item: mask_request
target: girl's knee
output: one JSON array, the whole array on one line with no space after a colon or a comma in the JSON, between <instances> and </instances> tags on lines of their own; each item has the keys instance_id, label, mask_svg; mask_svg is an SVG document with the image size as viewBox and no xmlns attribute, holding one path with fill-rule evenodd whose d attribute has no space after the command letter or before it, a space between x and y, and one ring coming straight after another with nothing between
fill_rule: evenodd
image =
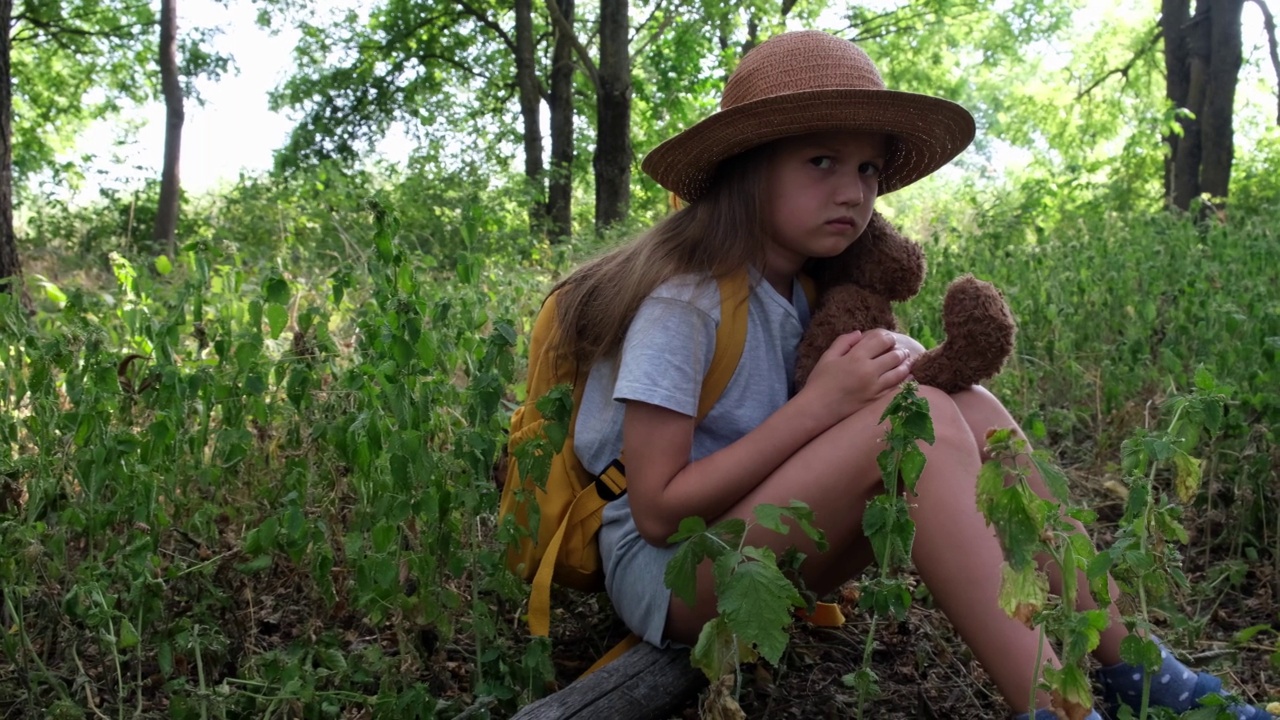
<instances>
[{"instance_id":1,"label":"girl's knee","mask_svg":"<svg viewBox=\"0 0 1280 720\"><path fill-rule=\"evenodd\" d=\"M982 460L979 441L975 436L961 409L949 394L932 387L921 387L917 394L928 401L933 428L934 439L932 443L919 445L929 464L937 468L946 468L948 475L958 472L963 474L972 471L975 479Z\"/></svg>"},{"instance_id":2,"label":"girl's knee","mask_svg":"<svg viewBox=\"0 0 1280 720\"><path fill-rule=\"evenodd\" d=\"M951 439L953 435L959 438L970 437L971 435L968 424L960 407L952 396L941 390L928 386L922 386L918 388L917 394L928 402L930 416L932 420L935 438L945 437Z\"/></svg>"}]
</instances>

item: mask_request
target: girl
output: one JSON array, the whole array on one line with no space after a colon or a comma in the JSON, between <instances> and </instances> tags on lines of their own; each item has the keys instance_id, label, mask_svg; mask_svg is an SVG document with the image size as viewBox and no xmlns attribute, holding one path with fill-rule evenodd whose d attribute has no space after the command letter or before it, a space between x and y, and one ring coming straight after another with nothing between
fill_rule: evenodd
<instances>
[{"instance_id":1,"label":"girl","mask_svg":"<svg viewBox=\"0 0 1280 720\"><path fill-rule=\"evenodd\" d=\"M929 175L960 153L974 138L974 118L960 106L938 98L886 90L872 61L855 45L819 31L779 34L747 54L725 87L720 111L656 148L643 162L645 172L689 204L632 243L584 266L562 283L559 305L562 346L591 368L577 422L575 450L587 468L597 474L625 453L628 492L605 507L600 539L608 593L625 623L648 642L692 644L716 611L710 566L700 568L697 601L689 606L664 587L663 570L675 551L665 542L685 516L749 518L759 503L807 502L830 545L825 553L797 533L784 537L757 527L747 541L782 552L794 541L807 556L802 569L806 586L823 595L855 576L874 558L861 526L867 501L883 488L876 462L883 431L878 418L924 348L907 336L880 330L842 336L824 354L803 389L795 393L791 380L796 348L810 314L797 274L850 248L867 226L876 198ZM1017 425L998 399L978 386L951 396L924 386L937 440L923 449L928 460L911 504L917 531L912 557L923 581L1019 717L1054 718L1043 692L1029 709L1037 655L1056 665L1055 655L1034 631L1006 615L997 604L1002 549L976 507L975 488L986 430ZM702 423L694 420L702 379L712 356L720 306L715 278L745 267L752 273L745 348L732 380ZM1095 654L1104 666L1099 675L1110 708L1138 699L1144 672L1121 663L1117 649L1127 633L1112 605L1113 621ZM1169 653L1153 682L1151 703L1182 711L1220 686L1211 675L1193 673ZM1270 718L1257 708L1231 706L1239 718ZM1037 475L1032 485L1050 497Z\"/></svg>"}]
</instances>

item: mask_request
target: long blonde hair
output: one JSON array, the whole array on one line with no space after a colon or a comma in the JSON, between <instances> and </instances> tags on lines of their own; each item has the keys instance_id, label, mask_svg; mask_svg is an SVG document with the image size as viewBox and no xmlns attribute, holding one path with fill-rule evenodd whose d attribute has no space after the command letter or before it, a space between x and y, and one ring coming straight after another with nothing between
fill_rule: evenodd
<instances>
[{"instance_id":1,"label":"long blonde hair","mask_svg":"<svg viewBox=\"0 0 1280 720\"><path fill-rule=\"evenodd\" d=\"M667 216L629 242L583 265L557 285L557 323L562 336L556 342L567 358L587 368L600 359L617 357L629 326L642 301L662 283L679 275L690 273L721 277L749 265L762 266L768 234L764 212L767 148L755 148L722 162L708 191L692 203Z\"/></svg>"}]
</instances>

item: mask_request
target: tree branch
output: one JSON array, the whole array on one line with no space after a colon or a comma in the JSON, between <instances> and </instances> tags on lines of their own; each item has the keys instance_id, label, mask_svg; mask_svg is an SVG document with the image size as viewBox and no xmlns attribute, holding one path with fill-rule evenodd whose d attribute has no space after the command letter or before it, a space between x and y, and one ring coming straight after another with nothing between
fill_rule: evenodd
<instances>
[{"instance_id":1,"label":"tree branch","mask_svg":"<svg viewBox=\"0 0 1280 720\"><path fill-rule=\"evenodd\" d=\"M1139 60L1154 48L1162 36L1162 28L1158 22L1151 37L1140 49L1136 51L1126 64L1118 68L1114 68L1095 79L1090 85L1078 93L1075 99L1080 100L1097 88L1112 76L1119 75L1127 80L1130 72Z\"/></svg>"},{"instance_id":2,"label":"tree branch","mask_svg":"<svg viewBox=\"0 0 1280 720\"><path fill-rule=\"evenodd\" d=\"M88 12L84 14L45 19L31 14L20 13L11 18L11 27L15 27L20 23L24 22L43 31L47 39L57 42L61 36L71 35L80 37L95 38L120 39L123 31L134 29L148 28L157 24L157 21L147 23L141 22L122 24L112 27L95 30L77 26L71 23L95 23L108 14L104 12ZM124 8L130 13L139 11L143 5ZM111 17L117 17L112 12Z\"/></svg>"},{"instance_id":3,"label":"tree branch","mask_svg":"<svg viewBox=\"0 0 1280 720\"><path fill-rule=\"evenodd\" d=\"M83 38L97 38L123 40L125 32L129 30L148 28L156 24L142 22L118 25L113 27L99 30L93 30L40 20L31 17L23 18L34 30L28 37L37 40L42 38L56 43L65 50L74 50L67 43L67 36L73 36ZM15 41L25 39L20 32L13 35ZM15 26L19 18L15 18L14 22Z\"/></svg>"},{"instance_id":4,"label":"tree branch","mask_svg":"<svg viewBox=\"0 0 1280 720\"><path fill-rule=\"evenodd\" d=\"M516 52L516 44L508 35L502 27L491 19L488 15L473 6L465 0L458 0L460 6L482 24L497 34L498 36L514 55Z\"/></svg>"},{"instance_id":5,"label":"tree branch","mask_svg":"<svg viewBox=\"0 0 1280 720\"><path fill-rule=\"evenodd\" d=\"M665 14L658 26L650 35L644 43L637 47L631 55L631 62L633 66L638 58L642 56L645 50L662 35L675 19L678 13L673 11ZM660 5L641 25L632 39L633 42L639 35L640 30L651 20L658 11Z\"/></svg>"},{"instance_id":6,"label":"tree branch","mask_svg":"<svg viewBox=\"0 0 1280 720\"><path fill-rule=\"evenodd\" d=\"M634 43L644 29L663 9L663 4L662 0L658 0L655 4L653 9L646 19L637 25L634 32L631 37L629 42Z\"/></svg>"},{"instance_id":7,"label":"tree branch","mask_svg":"<svg viewBox=\"0 0 1280 720\"><path fill-rule=\"evenodd\" d=\"M578 38L571 25L560 11L556 0L545 0L545 4L554 23L559 31L565 33L591 81L594 87L598 90L600 86L599 73L586 48Z\"/></svg>"},{"instance_id":8,"label":"tree branch","mask_svg":"<svg viewBox=\"0 0 1280 720\"><path fill-rule=\"evenodd\" d=\"M1270 56L1274 70L1277 76L1277 124L1280 125L1280 53L1277 46L1277 36L1275 20L1264 0L1250 0L1258 6L1264 16L1264 26L1268 37Z\"/></svg>"},{"instance_id":9,"label":"tree branch","mask_svg":"<svg viewBox=\"0 0 1280 720\"><path fill-rule=\"evenodd\" d=\"M860 43L884 38L907 31L908 24L920 20L925 27L931 27L946 22L956 21L979 13L982 9L975 5L970 5L954 14L945 15L938 11L930 9L918 9L913 12L911 6L905 6L865 18L860 23L850 23L843 32L854 32L852 40Z\"/></svg>"}]
</instances>

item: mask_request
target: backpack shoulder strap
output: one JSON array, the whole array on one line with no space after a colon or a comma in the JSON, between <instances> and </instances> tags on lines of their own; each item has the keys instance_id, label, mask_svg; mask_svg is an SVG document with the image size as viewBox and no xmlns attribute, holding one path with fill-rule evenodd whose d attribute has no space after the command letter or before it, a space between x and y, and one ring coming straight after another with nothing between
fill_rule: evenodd
<instances>
[{"instance_id":1,"label":"backpack shoulder strap","mask_svg":"<svg viewBox=\"0 0 1280 720\"><path fill-rule=\"evenodd\" d=\"M751 289L750 277L744 269L720 279L718 283L720 298L720 321L717 329L714 353L706 376L703 382L699 400L697 420L701 421L716 403L729 383L740 361L746 339L748 302Z\"/></svg>"},{"instance_id":2,"label":"backpack shoulder strap","mask_svg":"<svg viewBox=\"0 0 1280 720\"><path fill-rule=\"evenodd\" d=\"M810 312L814 311L817 300L817 289L816 284L812 277L801 272L798 277L807 301Z\"/></svg>"}]
</instances>

